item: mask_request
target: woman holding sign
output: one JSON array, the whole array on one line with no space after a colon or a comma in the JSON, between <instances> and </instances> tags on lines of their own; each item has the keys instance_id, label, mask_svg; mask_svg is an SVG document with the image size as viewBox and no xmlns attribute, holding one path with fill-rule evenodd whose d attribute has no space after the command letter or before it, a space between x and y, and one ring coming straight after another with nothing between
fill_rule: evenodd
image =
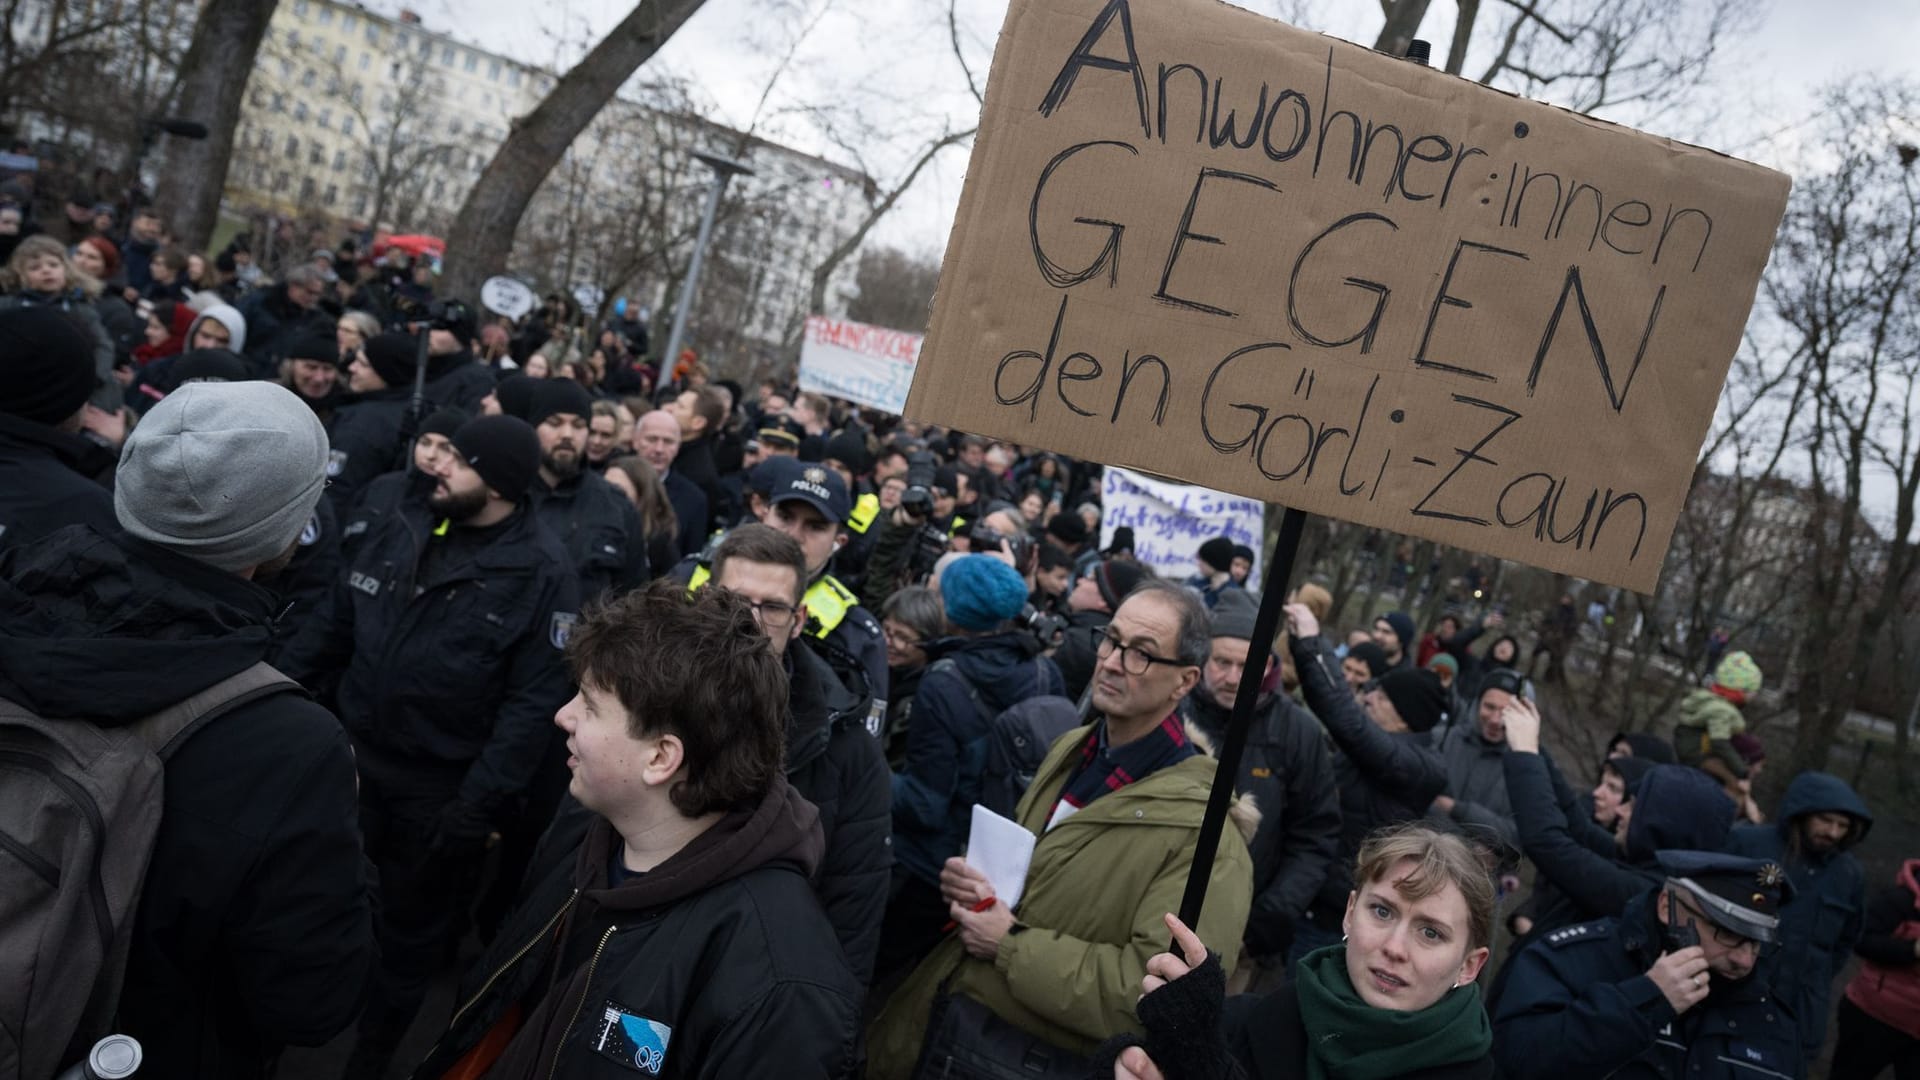
<instances>
[{"instance_id":1,"label":"woman holding sign","mask_svg":"<svg viewBox=\"0 0 1920 1080\"><path fill-rule=\"evenodd\" d=\"M1162 1076L1288 1078L1476 1080L1494 1076L1491 1028L1475 981L1486 961L1495 898L1489 878L1471 847L1458 837L1419 824L1373 834L1359 852L1340 944L1317 950L1302 960L1293 982L1273 995L1225 998L1222 961L1171 914L1166 917L1182 956L1162 952L1149 960L1138 1013L1146 1038L1127 1036L1107 1044L1116 1080L1162 1080Z\"/></svg>"}]
</instances>

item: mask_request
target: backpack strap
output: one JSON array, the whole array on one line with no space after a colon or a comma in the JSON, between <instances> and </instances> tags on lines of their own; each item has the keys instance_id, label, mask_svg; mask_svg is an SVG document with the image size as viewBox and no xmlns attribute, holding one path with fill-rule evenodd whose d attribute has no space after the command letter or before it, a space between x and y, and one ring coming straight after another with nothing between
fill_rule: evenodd
<instances>
[{"instance_id":1,"label":"backpack strap","mask_svg":"<svg viewBox=\"0 0 1920 1080\"><path fill-rule=\"evenodd\" d=\"M928 666L927 674L942 672L952 672L965 688L977 715L984 713L987 707L973 683L960 671L956 662L950 657L942 657ZM986 721L991 722L993 716L985 716Z\"/></svg>"},{"instance_id":2,"label":"backpack strap","mask_svg":"<svg viewBox=\"0 0 1920 1080\"><path fill-rule=\"evenodd\" d=\"M134 728L164 763L206 724L240 706L284 691L302 691L301 686L267 663L262 661L140 721Z\"/></svg>"}]
</instances>

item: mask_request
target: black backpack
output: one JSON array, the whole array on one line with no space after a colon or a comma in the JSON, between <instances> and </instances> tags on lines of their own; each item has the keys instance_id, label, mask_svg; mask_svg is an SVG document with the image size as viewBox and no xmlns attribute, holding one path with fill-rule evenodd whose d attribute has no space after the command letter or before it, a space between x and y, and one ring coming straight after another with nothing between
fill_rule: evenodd
<instances>
[{"instance_id":1,"label":"black backpack","mask_svg":"<svg viewBox=\"0 0 1920 1080\"><path fill-rule=\"evenodd\" d=\"M1020 800L1054 742L1082 723L1076 703L1059 695L1039 695L1021 701L991 717L988 723L987 751L978 804L1011 820ZM941 658L928 667L928 674L949 670L962 682L977 713L985 716L989 709L977 690L951 658Z\"/></svg>"}]
</instances>

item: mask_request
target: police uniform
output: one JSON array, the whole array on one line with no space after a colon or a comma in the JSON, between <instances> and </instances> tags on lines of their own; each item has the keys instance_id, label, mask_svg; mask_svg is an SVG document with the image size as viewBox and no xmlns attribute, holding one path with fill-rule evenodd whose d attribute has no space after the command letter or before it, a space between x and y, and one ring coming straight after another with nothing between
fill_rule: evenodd
<instances>
[{"instance_id":1,"label":"police uniform","mask_svg":"<svg viewBox=\"0 0 1920 1080\"><path fill-rule=\"evenodd\" d=\"M1766 947L1778 939L1778 910L1792 890L1778 864L1711 852L1672 851L1659 854L1666 885L1632 900L1620 916L1556 930L1511 960L1514 967L1494 1017L1495 1056L1505 1075L1516 1080L1551 1077L1557 1080L1610 1077L1720 1078L1743 1080L1791 1080L1806 1075L1797 1027L1789 1011L1772 996ZM1729 931L1762 944L1753 974L1733 982L1713 974L1709 996L1678 1015L1648 973L1662 954L1675 948L1658 913L1664 889L1673 889L1710 920L1694 929L1700 935Z\"/></svg>"},{"instance_id":2,"label":"police uniform","mask_svg":"<svg viewBox=\"0 0 1920 1080\"><path fill-rule=\"evenodd\" d=\"M535 513L567 550L579 583L579 595L584 603L646 585L650 575L644 529L634 505L604 478L585 469L555 489L537 478L531 491Z\"/></svg>"},{"instance_id":3,"label":"police uniform","mask_svg":"<svg viewBox=\"0 0 1920 1080\"><path fill-rule=\"evenodd\" d=\"M802 601L808 610L807 632L855 658L875 699L875 717L884 715L888 672L885 639L879 621L859 603L859 597L831 574L821 574L808 588ZM792 458L776 457L756 467L749 478L756 490L762 491L770 507L789 500L804 501L831 521L845 524L851 509L844 484L836 473L822 466L804 463ZM689 589L697 589L710 578L711 555L718 542L705 550L688 575ZM871 729L878 733L877 718Z\"/></svg>"}]
</instances>

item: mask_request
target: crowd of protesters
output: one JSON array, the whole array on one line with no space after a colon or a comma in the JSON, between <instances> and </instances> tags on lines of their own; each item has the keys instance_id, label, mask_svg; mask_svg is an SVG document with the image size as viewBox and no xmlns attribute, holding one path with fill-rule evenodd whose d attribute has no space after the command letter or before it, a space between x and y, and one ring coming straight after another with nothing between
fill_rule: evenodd
<instances>
[{"instance_id":1,"label":"crowd of protesters","mask_svg":"<svg viewBox=\"0 0 1920 1080\"><path fill-rule=\"evenodd\" d=\"M1596 768L1546 753L1530 668L1560 673L1578 626L1570 596L1537 627L1531 666L1500 615L1449 611L1425 634L1399 609L1338 627L1327 590L1307 583L1288 597L1281 636L1258 640L1252 551L1221 537L1200 546L1191 576L1161 577L1135 557L1129 529L1101 533L1099 465L864 411L774 379L749 387L716 377L692 353L655 365L637 308L588 324L558 296L515 323L436 295L431 259L324 247L263 277L242 238L209 260L168 245L163 222L143 211L116 240L91 213L11 245L0 297L0 763L13 770L0 797L0 1023L23 1076L49 1077L112 1032L140 1041L143 1077L270 1077L282 1052L356 1031L344 1076L1401 1077L1805 1076L1839 1026L1832 1076L1920 1075L1920 860L1871 898L1853 848L1874 818L1839 778L1806 772L1768 809L1754 799L1764 753L1743 718L1764 677L1747 653L1729 650L1658 733L1622 733ZM1176 919L1234 701L1253 694L1253 724L1197 924ZM978 806L1011 820L1035 840L1017 902L967 855ZM430 989L479 944L424 1061L400 1054ZM78 831L44 827L87 775L119 818ZM1838 1003L1830 988L1857 950L1863 964Z\"/></svg>"}]
</instances>

